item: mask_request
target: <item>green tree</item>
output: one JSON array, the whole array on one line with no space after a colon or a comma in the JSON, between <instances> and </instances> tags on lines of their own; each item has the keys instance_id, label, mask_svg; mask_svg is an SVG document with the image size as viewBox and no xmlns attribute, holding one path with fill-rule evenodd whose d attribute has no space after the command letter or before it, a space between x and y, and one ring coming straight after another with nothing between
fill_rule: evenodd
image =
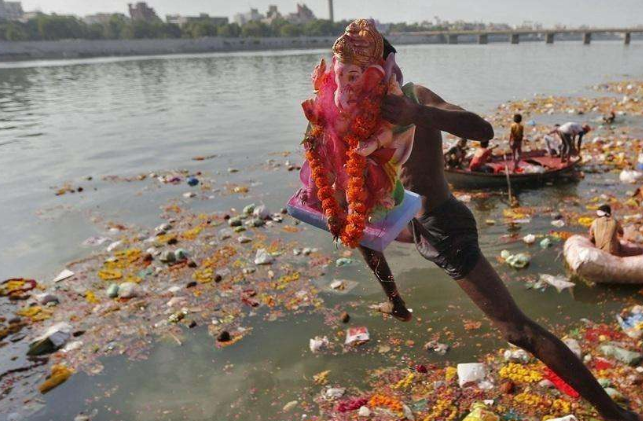
<instances>
[{"instance_id":1,"label":"green tree","mask_svg":"<svg viewBox=\"0 0 643 421\"><path fill-rule=\"evenodd\" d=\"M2 29L0 29L0 36L3 40L10 41L22 41L29 40L29 36L28 32L24 26L16 23L11 22L2 26Z\"/></svg>"},{"instance_id":2,"label":"green tree","mask_svg":"<svg viewBox=\"0 0 643 421\"><path fill-rule=\"evenodd\" d=\"M103 28L103 37L106 39L118 39L127 38L128 32L126 29L128 27L129 23L125 16L117 14L113 14Z\"/></svg>"},{"instance_id":3,"label":"green tree","mask_svg":"<svg viewBox=\"0 0 643 421\"><path fill-rule=\"evenodd\" d=\"M104 26L99 23L95 23L86 27L86 38L91 39L100 39L104 38Z\"/></svg>"},{"instance_id":4,"label":"green tree","mask_svg":"<svg viewBox=\"0 0 643 421\"><path fill-rule=\"evenodd\" d=\"M304 25L303 34L309 36L323 36L336 35L335 26L332 21L326 20L313 20Z\"/></svg>"},{"instance_id":5,"label":"green tree","mask_svg":"<svg viewBox=\"0 0 643 421\"><path fill-rule=\"evenodd\" d=\"M156 28L156 33L158 38L181 38L182 33L181 29L178 25L158 22L154 24Z\"/></svg>"},{"instance_id":6,"label":"green tree","mask_svg":"<svg viewBox=\"0 0 643 421\"><path fill-rule=\"evenodd\" d=\"M244 37L265 37L270 36L270 29L267 25L262 22L258 21L252 21L243 25L241 35Z\"/></svg>"},{"instance_id":7,"label":"green tree","mask_svg":"<svg viewBox=\"0 0 643 421\"><path fill-rule=\"evenodd\" d=\"M197 38L217 36L218 32L218 27L208 20L198 20L200 21L192 22L188 23L183 29L183 33L187 35L190 38Z\"/></svg>"},{"instance_id":8,"label":"green tree","mask_svg":"<svg viewBox=\"0 0 643 421\"><path fill-rule=\"evenodd\" d=\"M241 27L236 23L230 23L232 24L227 24L219 26L217 32L217 36L224 37L235 38L240 36L242 31Z\"/></svg>"},{"instance_id":9,"label":"green tree","mask_svg":"<svg viewBox=\"0 0 643 421\"><path fill-rule=\"evenodd\" d=\"M61 16L53 14L54 15L42 15L35 18L37 29L40 39L49 40L72 39L85 38L87 35L87 26L76 18L69 16Z\"/></svg>"},{"instance_id":10,"label":"green tree","mask_svg":"<svg viewBox=\"0 0 643 421\"><path fill-rule=\"evenodd\" d=\"M280 28L279 36L288 37L296 37L301 36L303 32L303 28L299 25L292 24L288 23Z\"/></svg>"}]
</instances>

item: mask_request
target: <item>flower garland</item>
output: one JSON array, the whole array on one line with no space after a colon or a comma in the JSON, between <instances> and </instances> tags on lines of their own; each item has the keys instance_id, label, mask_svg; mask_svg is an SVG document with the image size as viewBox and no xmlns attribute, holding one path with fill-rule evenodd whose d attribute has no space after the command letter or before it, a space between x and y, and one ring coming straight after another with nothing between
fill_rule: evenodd
<instances>
[{"instance_id":1,"label":"flower garland","mask_svg":"<svg viewBox=\"0 0 643 421\"><path fill-rule=\"evenodd\" d=\"M336 190L331 184L318 149L319 142L323 134L323 129L318 126L314 126L304 141L307 146L306 157L310 166L313 179L318 190L317 196L321 203L323 214L327 218L329 230L335 239L340 238L343 244L351 248L356 248L361 241L371 209L367 205L368 193L365 186L365 179L367 159L356 151L361 141L365 141L374 135L381 122L380 105L387 88L383 82L360 104L359 114L355 117L343 139L344 143L348 146L346 154L346 171L349 176L346 195L348 204L348 210L346 220L342 219L342 210L335 196Z\"/></svg>"}]
</instances>

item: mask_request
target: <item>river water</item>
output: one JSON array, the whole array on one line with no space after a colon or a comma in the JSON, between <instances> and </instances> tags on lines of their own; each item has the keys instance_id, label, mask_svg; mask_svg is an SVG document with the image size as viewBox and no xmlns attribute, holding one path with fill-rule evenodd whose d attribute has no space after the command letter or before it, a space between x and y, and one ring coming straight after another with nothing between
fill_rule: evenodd
<instances>
[{"instance_id":1,"label":"river water","mask_svg":"<svg viewBox=\"0 0 643 421\"><path fill-rule=\"evenodd\" d=\"M297 150L305 122L298 103L312 94L308 75L325 51L274 52L6 63L0 64L0 215L0 280L18 276L50 280L70 261L86 256L90 252L80 244L96 232L93 216L152 227L159 223L158 207L179 194L171 188L144 194L134 187L99 180L108 175L133 176L140 173L177 168L206 170L225 175L227 167L248 168L266 161L270 153ZM205 330L191 331L183 348L160 343L145 362L130 362L118 357L105 361L106 370L97 377L78 375L48 395L34 419L70 420L81 410L98 409L97 419L149 420L156 419L178 420L277 419L280 408L318 371L332 369L338 382L357 383L373 368L396 363L383 355L363 357L358 354L317 358L307 351L308 338L324 330L322 321L305 316L267 324L257 321L254 332L238 347L216 350ZM596 94L589 88L597 83L643 76L643 44L635 43L627 47L615 42L596 42L587 47L571 41L553 44L425 46L400 47L398 60L407 80L426 85L449 101L485 115L501 103L538 94L576 96ZM486 323L474 340L462 327L462 319L476 319L482 316L443 273L421 259L407 247L392 245L388 255L408 303L423 322L410 325L372 320L365 310L354 309L354 316L375 332L386 329L387 334L423 343L428 331L450 330L459 346L444 358L463 362L503 345ZM525 289L523 283L509 282L509 287L526 312L551 327L571 325L583 317L601 318L602 313L614 309L633 291L578 287L573 296L551 290L541 293ZM273 208L280 208L297 185L296 173L263 174L257 169L244 171L235 177L241 181L261 181L263 188L260 199ZM575 184L524 192L520 197L523 205L555 204L584 193L597 182L590 178ZM353 294L373 303L382 299L378 286L361 265L346 270L340 275L361 282ZM540 252L523 276L564 272L558 249ZM481 226L481 244L486 255L495 257L504 246L497 239L508 232L505 226ZM497 216L503 199L495 197L470 203L479 221ZM54 189L67 182L81 186L87 177L93 177L95 190L57 197ZM322 233L308 232L307 241L332 253L328 238ZM211 212L242 204L224 200L197 205ZM217 159L195 163L192 156L217 154ZM532 231L546 231L545 221L529 226ZM329 296L326 305L341 304L343 298ZM422 352L416 348L408 358ZM8 367L2 356L0 367Z\"/></svg>"}]
</instances>

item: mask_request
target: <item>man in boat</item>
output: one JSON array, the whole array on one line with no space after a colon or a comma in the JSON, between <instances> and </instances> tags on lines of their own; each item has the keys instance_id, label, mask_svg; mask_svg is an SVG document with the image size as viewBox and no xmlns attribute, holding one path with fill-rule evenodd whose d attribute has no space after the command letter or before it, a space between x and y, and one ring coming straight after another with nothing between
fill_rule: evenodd
<instances>
[{"instance_id":1,"label":"man in boat","mask_svg":"<svg viewBox=\"0 0 643 421\"><path fill-rule=\"evenodd\" d=\"M585 135L591 131L591 127L588 125L580 125L579 123L569 122L562 125L555 125L555 128L548 135L556 134L559 136L562 142L561 159L562 162L566 162L570 160L572 155L579 156L582 144L582 140Z\"/></svg>"},{"instance_id":2,"label":"man in boat","mask_svg":"<svg viewBox=\"0 0 643 421\"><path fill-rule=\"evenodd\" d=\"M469 170L475 172L490 173L494 172L493 168L486 164L490 161L493 151L497 146L489 148L489 140L482 140L479 147L472 158L469 166Z\"/></svg>"},{"instance_id":3,"label":"man in boat","mask_svg":"<svg viewBox=\"0 0 643 421\"><path fill-rule=\"evenodd\" d=\"M616 115L614 111L615 110L611 110L609 115L603 117L604 124L605 123L610 125L614 123L616 119Z\"/></svg>"},{"instance_id":4,"label":"man in boat","mask_svg":"<svg viewBox=\"0 0 643 421\"><path fill-rule=\"evenodd\" d=\"M524 127L522 123L522 114L515 114L513 118L513 122L511 126L510 131L509 144L512 152L512 156L514 164L513 170L515 173L522 157L522 144L524 136Z\"/></svg>"},{"instance_id":5,"label":"man in boat","mask_svg":"<svg viewBox=\"0 0 643 421\"><path fill-rule=\"evenodd\" d=\"M450 148L444 155L444 161L447 168L454 169L459 169L463 166L467 151L467 144L468 140L465 138L460 138L455 145Z\"/></svg>"},{"instance_id":6,"label":"man in boat","mask_svg":"<svg viewBox=\"0 0 643 421\"><path fill-rule=\"evenodd\" d=\"M442 268L464 291L500 331L507 341L532 353L556 373L594 406L605 420L643 421L643 418L622 408L611 399L589 370L562 341L524 314L515 302L499 276L480 250L476 222L472 212L452 195L445 178L442 148L442 131L447 132L459 137L481 141L487 146L494 133L492 126L479 116L445 100L424 86L413 85L411 93L402 96L388 95L382 103L382 114L385 119L399 127L413 126L414 144L409 158L402 167L401 180L406 188L422 196L423 208L397 240L414 243L422 256ZM400 320L409 321L412 317L397 289L394 277L383 254L361 246L360 251L389 296L393 315ZM342 48L363 49L364 39L347 39ZM384 59L397 51L387 42L383 42L382 57L372 57L373 61ZM382 36L374 29L365 39L383 40Z\"/></svg>"},{"instance_id":7,"label":"man in boat","mask_svg":"<svg viewBox=\"0 0 643 421\"><path fill-rule=\"evenodd\" d=\"M543 138L546 148L547 152L550 157L556 157L560 156L561 143L556 137L549 135L545 135Z\"/></svg>"},{"instance_id":8,"label":"man in boat","mask_svg":"<svg viewBox=\"0 0 643 421\"><path fill-rule=\"evenodd\" d=\"M597 248L613 255L618 256L622 255L621 248L620 237L624 235L624 231L621 225L612 215L612 211L610 205L601 205L597 211L598 218L594 220L589 230L589 236L591 241L595 244Z\"/></svg>"}]
</instances>

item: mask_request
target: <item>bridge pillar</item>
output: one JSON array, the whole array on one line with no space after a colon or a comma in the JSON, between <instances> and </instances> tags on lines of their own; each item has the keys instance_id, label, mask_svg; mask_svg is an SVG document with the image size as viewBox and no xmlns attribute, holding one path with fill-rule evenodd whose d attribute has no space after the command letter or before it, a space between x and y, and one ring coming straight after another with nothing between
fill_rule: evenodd
<instances>
[{"instance_id":1,"label":"bridge pillar","mask_svg":"<svg viewBox=\"0 0 643 421\"><path fill-rule=\"evenodd\" d=\"M624 35L624 43L625 45L629 45L631 41L631 34L630 32L626 32Z\"/></svg>"},{"instance_id":2,"label":"bridge pillar","mask_svg":"<svg viewBox=\"0 0 643 421\"><path fill-rule=\"evenodd\" d=\"M478 44L487 44L488 42L488 34L479 34L478 37Z\"/></svg>"},{"instance_id":3,"label":"bridge pillar","mask_svg":"<svg viewBox=\"0 0 643 421\"><path fill-rule=\"evenodd\" d=\"M520 40L520 35L516 33L512 34L511 33L510 40L511 44L519 44Z\"/></svg>"},{"instance_id":4,"label":"bridge pillar","mask_svg":"<svg viewBox=\"0 0 643 421\"><path fill-rule=\"evenodd\" d=\"M554 33L546 33L546 44L552 44L554 43L554 39L555 35Z\"/></svg>"},{"instance_id":5,"label":"bridge pillar","mask_svg":"<svg viewBox=\"0 0 643 421\"><path fill-rule=\"evenodd\" d=\"M585 32L583 38L583 42L585 45L589 45L591 42L592 37L592 33L590 32Z\"/></svg>"},{"instance_id":6,"label":"bridge pillar","mask_svg":"<svg viewBox=\"0 0 643 421\"><path fill-rule=\"evenodd\" d=\"M449 34L447 40L448 38L448 44L458 44L458 35L456 34Z\"/></svg>"}]
</instances>

